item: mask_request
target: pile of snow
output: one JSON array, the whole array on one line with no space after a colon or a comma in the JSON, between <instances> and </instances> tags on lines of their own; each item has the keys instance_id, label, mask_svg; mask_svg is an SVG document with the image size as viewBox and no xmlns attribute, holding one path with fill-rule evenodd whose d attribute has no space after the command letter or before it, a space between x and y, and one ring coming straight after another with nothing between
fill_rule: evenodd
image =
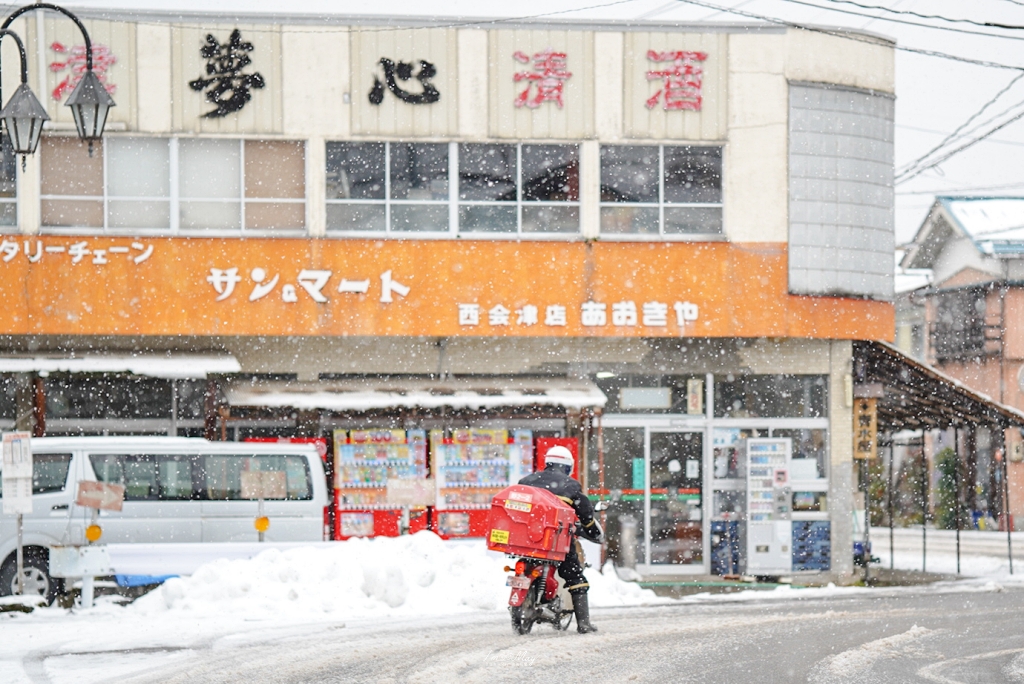
<instances>
[{"instance_id":1,"label":"pile of snow","mask_svg":"<svg viewBox=\"0 0 1024 684\"><path fill-rule=\"evenodd\" d=\"M350 540L325 546L268 550L249 560L219 560L202 566L190 577L174 578L132 604L128 610L144 614L169 613L211 617L227 614L253 619L270 617L336 620L348 618L381 616L408 617L506 609L509 591L505 584L507 558L487 551L483 542L467 543L445 542L431 532L421 532L407 537ZM592 568L586 572L591 585L590 600L593 606L649 605L660 601L653 592L619 579L609 564L603 574Z\"/></svg>"}]
</instances>

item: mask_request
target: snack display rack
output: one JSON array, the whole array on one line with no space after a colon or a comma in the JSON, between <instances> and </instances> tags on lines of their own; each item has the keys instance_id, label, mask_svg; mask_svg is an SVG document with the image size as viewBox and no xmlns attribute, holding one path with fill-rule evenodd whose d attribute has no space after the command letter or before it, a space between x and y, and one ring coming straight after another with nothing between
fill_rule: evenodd
<instances>
[{"instance_id":1,"label":"snack display rack","mask_svg":"<svg viewBox=\"0 0 1024 684\"><path fill-rule=\"evenodd\" d=\"M533 472L533 438L531 430L471 429L456 429L447 437L442 430L432 430L430 434L430 447L433 475L436 487L435 519L431 528L443 538L483 536L486 532L488 514L493 496L506 487L517 483L521 477Z\"/></svg>"},{"instance_id":2,"label":"snack display rack","mask_svg":"<svg viewBox=\"0 0 1024 684\"><path fill-rule=\"evenodd\" d=\"M425 479L427 475L427 444L425 431L416 429L410 430L390 429L386 430L336 430L334 435L335 453L335 523L334 538L340 540L353 537L398 536L400 532L401 507L387 504L387 483L390 478L407 479ZM426 509L416 509L410 517L410 533L427 528Z\"/></svg>"}]
</instances>

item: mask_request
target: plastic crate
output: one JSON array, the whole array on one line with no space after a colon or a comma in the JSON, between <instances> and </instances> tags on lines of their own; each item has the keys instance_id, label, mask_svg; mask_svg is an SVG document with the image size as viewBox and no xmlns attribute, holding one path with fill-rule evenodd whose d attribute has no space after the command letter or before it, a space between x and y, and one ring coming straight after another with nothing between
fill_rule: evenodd
<instances>
[{"instance_id":1,"label":"plastic crate","mask_svg":"<svg viewBox=\"0 0 1024 684\"><path fill-rule=\"evenodd\" d=\"M487 546L490 550L512 555L559 561L564 560L572 542L576 519L575 511L547 490L523 485L513 485L504 489L493 497L488 522Z\"/></svg>"}]
</instances>

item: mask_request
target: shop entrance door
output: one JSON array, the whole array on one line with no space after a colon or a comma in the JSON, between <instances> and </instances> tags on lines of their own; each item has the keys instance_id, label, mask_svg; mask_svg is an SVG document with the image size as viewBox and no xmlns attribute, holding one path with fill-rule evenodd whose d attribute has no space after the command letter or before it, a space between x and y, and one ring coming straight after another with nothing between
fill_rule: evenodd
<instances>
[{"instance_id":1,"label":"shop entrance door","mask_svg":"<svg viewBox=\"0 0 1024 684\"><path fill-rule=\"evenodd\" d=\"M644 499L646 556L651 566L693 566L702 567L704 563L703 498L704 435L702 431L661 431L649 428L647 432L646 457L647 473Z\"/></svg>"}]
</instances>

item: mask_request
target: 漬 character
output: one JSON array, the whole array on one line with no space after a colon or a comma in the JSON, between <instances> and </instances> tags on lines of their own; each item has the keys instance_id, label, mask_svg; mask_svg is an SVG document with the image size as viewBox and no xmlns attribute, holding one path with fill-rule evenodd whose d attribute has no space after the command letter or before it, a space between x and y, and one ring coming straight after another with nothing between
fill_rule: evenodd
<instances>
[{"instance_id":1,"label":"\u6f2c character","mask_svg":"<svg viewBox=\"0 0 1024 684\"><path fill-rule=\"evenodd\" d=\"M646 101L647 108L652 110L663 96L663 108L667 111L689 110L700 111L702 103L702 67L700 63L707 59L707 53L688 51L669 51L659 52L650 49L647 53L648 60L661 63L669 62L672 64L667 69L647 71L647 80L663 80L662 88Z\"/></svg>"},{"instance_id":2,"label":"\u6f2c character","mask_svg":"<svg viewBox=\"0 0 1024 684\"><path fill-rule=\"evenodd\" d=\"M221 301L231 296L235 287L241 278L238 274L238 268L222 269L210 268L210 274L206 280L213 286L218 295L215 301Z\"/></svg>"},{"instance_id":3,"label":"\u6f2c character","mask_svg":"<svg viewBox=\"0 0 1024 684\"><path fill-rule=\"evenodd\" d=\"M201 116L205 118L219 118L240 110L252 99L250 89L261 89L265 87L265 81L261 73L246 74L242 71L252 63L249 53L254 49L252 43L242 41L240 31L235 28L226 44L222 44L211 34L206 35L206 43L201 49L201 56L207 60L206 67L207 78L199 78L189 82L189 86L196 91L206 90L206 100L217 107Z\"/></svg>"},{"instance_id":4,"label":"\u6f2c character","mask_svg":"<svg viewBox=\"0 0 1024 684\"><path fill-rule=\"evenodd\" d=\"M554 101L560 110L563 106L563 91L565 83L573 74L566 70L567 53L555 52L552 48L548 48L531 56L519 51L514 52L513 59L524 64L533 64L533 70L514 73L514 82L527 81L527 88L516 97L514 105L518 107L538 108L543 102ZM535 84L535 93L531 98L530 91Z\"/></svg>"},{"instance_id":5,"label":"\u6f2c character","mask_svg":"<svg viewBox=\"0 0 1024 684\"><path fill-rule=\"evenodd\" d=\"M64 71L70 72L57 85L50 94L55 101L61 101L65 95L73 91L86 71L86 49L84 45L77 45L69 47L55 41L50 46L51 50L66 57L63 61L54 61L49 64L49 71L56 73ZM109 94L116 93L117 86L107 82L107 70L117 62L117 58L106 45L92 43L92 69Z\"/></svg>"},{"instance_id":6,"label":"\u6f2c character","mask_svg":"<svg viewBox=\"0 0 1024 684\"><path fill-rule=\"evenodd\" d=\"M431 63L424 60L419 61L419 69L414 78L420 82L421 92L415 93L407 91L400 87L396 80L407 81L413 78L413 63L399 61L397 64L389 58L382 57L379 62L383 69L385 82L389 90L402 101L411 104L430 104L439 101L440 93L429 80L436 75L436 67ZM380 105L383 101L385 89L379 78L375 74L374 83L368 96L369 102L374 105Z\"/></svg>"}]
</instances>

